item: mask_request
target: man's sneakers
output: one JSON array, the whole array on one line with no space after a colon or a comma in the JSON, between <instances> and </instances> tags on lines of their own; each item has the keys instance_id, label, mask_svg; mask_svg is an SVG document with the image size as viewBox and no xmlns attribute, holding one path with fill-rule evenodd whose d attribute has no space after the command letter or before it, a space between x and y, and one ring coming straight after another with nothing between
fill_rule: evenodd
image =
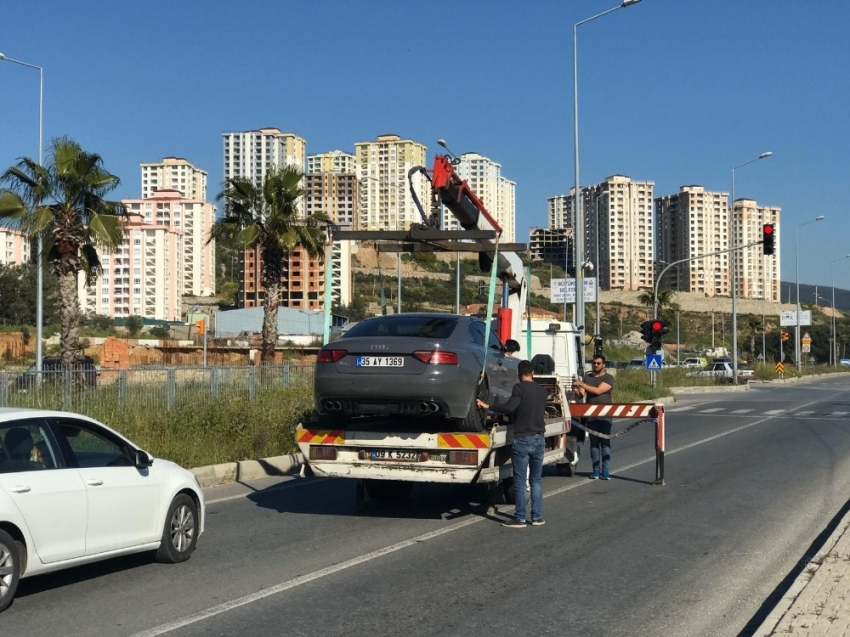
<instances>
[{"instance_id":1,"label":"man's sneakers","mask_svg":"<svg viewBox=\"0 0 850 637\"><path fill-rule=\"evenodd\" d=\"M511 518L511 520L501 523L502 526L506 528L514 528L518 529L526 527L526 520L519 520L515 518Z\"/></svg>"},{"instance_id":2,"label":"man's sneakers","mask_svg":"<svg viewBox=\"0 0 850 637\"><path fill-rule=\"evenodd\" d=\"M600 477L600 473L598 469L593 469L593 471L591 475L590 474L590 479L595 480L599 479Z\"/></svg>"},{"instance_id":3,"label":"man's sneakers","mask_svg":"<svg viewBox=\"0 0 850 637\"><path fill-rule=\"evenodd\" d=\"M536 520L532 520L531 523L532 526L541 526L545 524L545 520L543 519L540 519Z\"/></svg>"},{"instance_id":4,"label":"man's sneakers","mask_svg":"<svg viewBox=\"0 0 850 637\"><path fill-rule=\"evenodd\" d=\"M600 477L601 477L602 480L610 480L610 475L608 470L607 469L603 469Z\"/></svg>"}]
</instances>

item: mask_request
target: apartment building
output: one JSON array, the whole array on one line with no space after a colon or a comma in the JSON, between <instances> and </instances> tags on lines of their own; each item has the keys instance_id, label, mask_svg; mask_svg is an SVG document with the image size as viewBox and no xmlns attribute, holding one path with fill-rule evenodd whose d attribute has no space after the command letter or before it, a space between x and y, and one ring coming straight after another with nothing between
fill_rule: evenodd
<instances>
[{"instance_id":1,"label":"apartment building","mask_svg":"<svg viewBox=\"0 0 850 637\"><path fill-rule=\"evenodd\" d=\"M547 197L547 209L548 229L574 228L574 219L571 214L573 206L572 201L568 202L569 195L563 194Z\"/></svg>"},{"instance_id":2,"label":"apartment building","mask_svg":"<svg viewBox=\"0 0 850 637\"><path fill-rule=\"evenodd\" d=\"M728 193L708 191L701 185L681 186L678 193L659 197L655 199L657 236L657 272L661 272L668 263L723 251L730 247L730 233L728 201ZM666 288L700 293L710 297L731 295L731 254L726 252L677 265L667 271L661 284Z\"/></svg>"},{"instance_id":3,"label":"apartment building","mask_svg":"<svg viewBox=\"0 0 850 637\"><path fill-rule=\"evenodd\" d=\"M215 216L215 206L204 201L184 198L178 190L156 190L149 199L122 200L128 212L124 242L115 249L97 248L103 272L92 287L86 287L84 277L80 277L78 291L82 312L118 317L136 315L146 318L181 321L181 297L185 294L208 296L215 291L214 243L206 244Z\"/></svg>"},{"instance_id":4,"label":"apartment building","mask_svg":"<svg viewBox=\"0 0 850 637\"><path fill-rule=\"evenodd\" d=\"M307 156L307 173L334 173L357 174L357 164L355 155L350 154L339 150Z\"/></svg>"},{"instance_id":5,"label":"apartment building","mask_svg":"<svg viewBox=\"0 0 850 637\"><path fill-rule=\"evenodd\" d=\"M360 191L359 229L364 230L407 230L412 223L421 223L421 217L410 195L408 184L408 171L415 166L426 166L426 148L423 144L410 140L406 140L395 134L379 135L374 141L356 142L355 151ZM417 173L413 176L414 187L427 215L429 203L429 185L424 175Z\"/></svg>"},{"instance_id":6,"label":"apartment building","mask_svg":"<svg viewBox=\"0 0 850 637\"><path fill-rule=\"evenodd\" d=\"M584 210L585 254L581 261L588 261L594 264L593 275L599 277L599 287L603 290L639 290L652 289L654 284L655 240L653 208L654 181L635 181L625 175L613 175L598 184L582 188L582 203ZM574 189L566 201L566 219L573 219Z\"/></svg>"},{"instance_id":7,"label":"apartment building","mask_svg":"<svg viewBox=\"0 0 850 637\"><path fill-rule=\"evenodd\" d=\"M528 254L531 260L548 263L567 270L568 276L574 277L573 254L573 228L530 228L529 245L529 250Z\"/></svg>"},{"instance_id":8,"label":"apartment building","mask_svg":"<svg viewBox=\"0 0 850 637\"><path fill-rule=\"evenodd\" d=\"M488 211L502 229L501 241L516 242L516 183L502 176L500 164L477 153L471 152L460 155L460 163L454 168L460 178L467 181L470 188L484 204ZM443 209L442 229L455 230L461 229L458 221L448 210Z\"/></svg>"},{"instance_id":9,"label":"apartment building","mask_svg":"<svg viewBox=\"0 0 850 637\"><path fill-rule=\"evenodd\" d=\"M141 195L143 199L150 198L156 190L178 190L184 198L194 200L207 201L207 172L194 166L185 159L176 157L165 157L160 163L141 163Z\"/></svg>"},{"instance_id":10,"label":"apartment building","mask_svg":"<svg viewBox=\"0 0 850 637\"><path fill-rule=\"evenodd\" d=\"M741 298L758 299L779 302L780 288L781 230L780 220L781 207L761 206L754 200L740 197L733 202L733 230L736 236L735 246L747 246L736 252L736 257L733 262L735 266L737 294ZM761 245L763 225L770 223L775 224L776 233L774 255L765 256Z\"/></svg>"},{"instance_id":11,"label":"apartment building","mask_svg":"<svg viewBox=\"0 0 850 637\"><path fill-rule=\"evenodd\" d=\"M6 228L0 228L0 264L8 266L19 266L29 262L31 258L31 242L20 232Z\"/></svg>"},{"instance_id":12,"label":"apartment building","mask_svg":"<svg viewBox=\"0 0 850 637\"><path fill-rule=\"evenodd\" d=\"M278 128L262 128L258 130L239 132L227 132L223 134L224 178L242 177L252 179L258 186L262 184L264 178L269 169L292 165L304 170L306 158L306 140L294 134L281 132Z\"/></svg>"},{"instance_id":13,"label":"apartment building","mask_svg":"<svg viewBox=\"0 0 850 637\"><path fill-rule=\"evenodd\" d=\"M308 310L324 309L324 285L325 277L324 266L319 263L319 259L310 257L304 248L296 247L283 262L283 270L280 306ZM244 251L244 264L237 302L239 308L259 307L265 304L265 292L261 280L262 255L261 248L258 247Z\"/></svg>"}]
</instances>

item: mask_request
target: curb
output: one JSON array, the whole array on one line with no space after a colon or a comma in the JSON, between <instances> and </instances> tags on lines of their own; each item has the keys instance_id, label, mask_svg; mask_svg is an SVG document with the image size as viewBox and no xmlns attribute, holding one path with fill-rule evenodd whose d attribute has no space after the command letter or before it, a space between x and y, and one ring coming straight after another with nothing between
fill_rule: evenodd
<instances>
[{"instance_id":1,"label":"curb","mask_svg":"<svg viewBox=\"0 0 850 637\"><path fill-rule=\"evenodd\" d=\"M774 634L779 625L807 586L814 578L817 571L839 541L850 525L850 512L848 512L841 521L819 551L812 557L807 566L800 574L788 590L758 628L752 633L753 637L769 637Z\"/></svg>"},{"instance_id":2,"label":"curb","mask_svg":"<svg viewBox=\"0 0 850 637\"><path fill-rule=\"evenodd\" d=\"M190 469L197 479L202 488L206 488L235 482L239 482L267 477L285 475L297 472L303 464L303 456L299 453L254 460L249 460L205 466Z\"/></svg>"}]
</instances>

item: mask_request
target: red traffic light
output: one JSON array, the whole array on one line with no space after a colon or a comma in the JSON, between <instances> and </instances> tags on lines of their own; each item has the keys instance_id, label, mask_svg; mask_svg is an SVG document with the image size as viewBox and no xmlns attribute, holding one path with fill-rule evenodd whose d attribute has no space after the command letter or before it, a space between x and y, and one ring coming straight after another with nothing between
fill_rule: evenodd
<instances>
[{"instance_id":1,"label":"red traffic light","mask_svg":"<svg viewBox=\"0 0 850 637\"><path fill-rule=\"evenodd\" d=\"M660 332L663 326L662 322L658 320L654 320L651 324L651 328L653 332Z\"/></svg>"},{"instance_id":2,"label":"red traffic light","mask_svg":"<svg viewBox=\"0 0 850 637\"><path fill-rule=\"evenodd\" d=\"M765 235L769 235L773 234L774 230L774 226L771 224L767 224L763 226L763 231Z\"/></svg>"}]
</instances>

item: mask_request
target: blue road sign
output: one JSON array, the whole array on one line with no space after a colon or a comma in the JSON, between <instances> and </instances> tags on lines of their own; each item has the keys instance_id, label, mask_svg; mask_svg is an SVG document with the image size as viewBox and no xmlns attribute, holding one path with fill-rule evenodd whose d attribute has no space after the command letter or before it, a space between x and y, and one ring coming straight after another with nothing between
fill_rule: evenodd
<instances>
[{"instance_id":1,"label":"blue road sign","mask_svg":"<svg viewBox=\"0 0 850 637\"><path fill-rule=\"evenodd\" d=\"M662 354L649 354L645 356L645 368L650 371L657 371L661 370L662 366Z\"/></svg>"}]
</instances>

